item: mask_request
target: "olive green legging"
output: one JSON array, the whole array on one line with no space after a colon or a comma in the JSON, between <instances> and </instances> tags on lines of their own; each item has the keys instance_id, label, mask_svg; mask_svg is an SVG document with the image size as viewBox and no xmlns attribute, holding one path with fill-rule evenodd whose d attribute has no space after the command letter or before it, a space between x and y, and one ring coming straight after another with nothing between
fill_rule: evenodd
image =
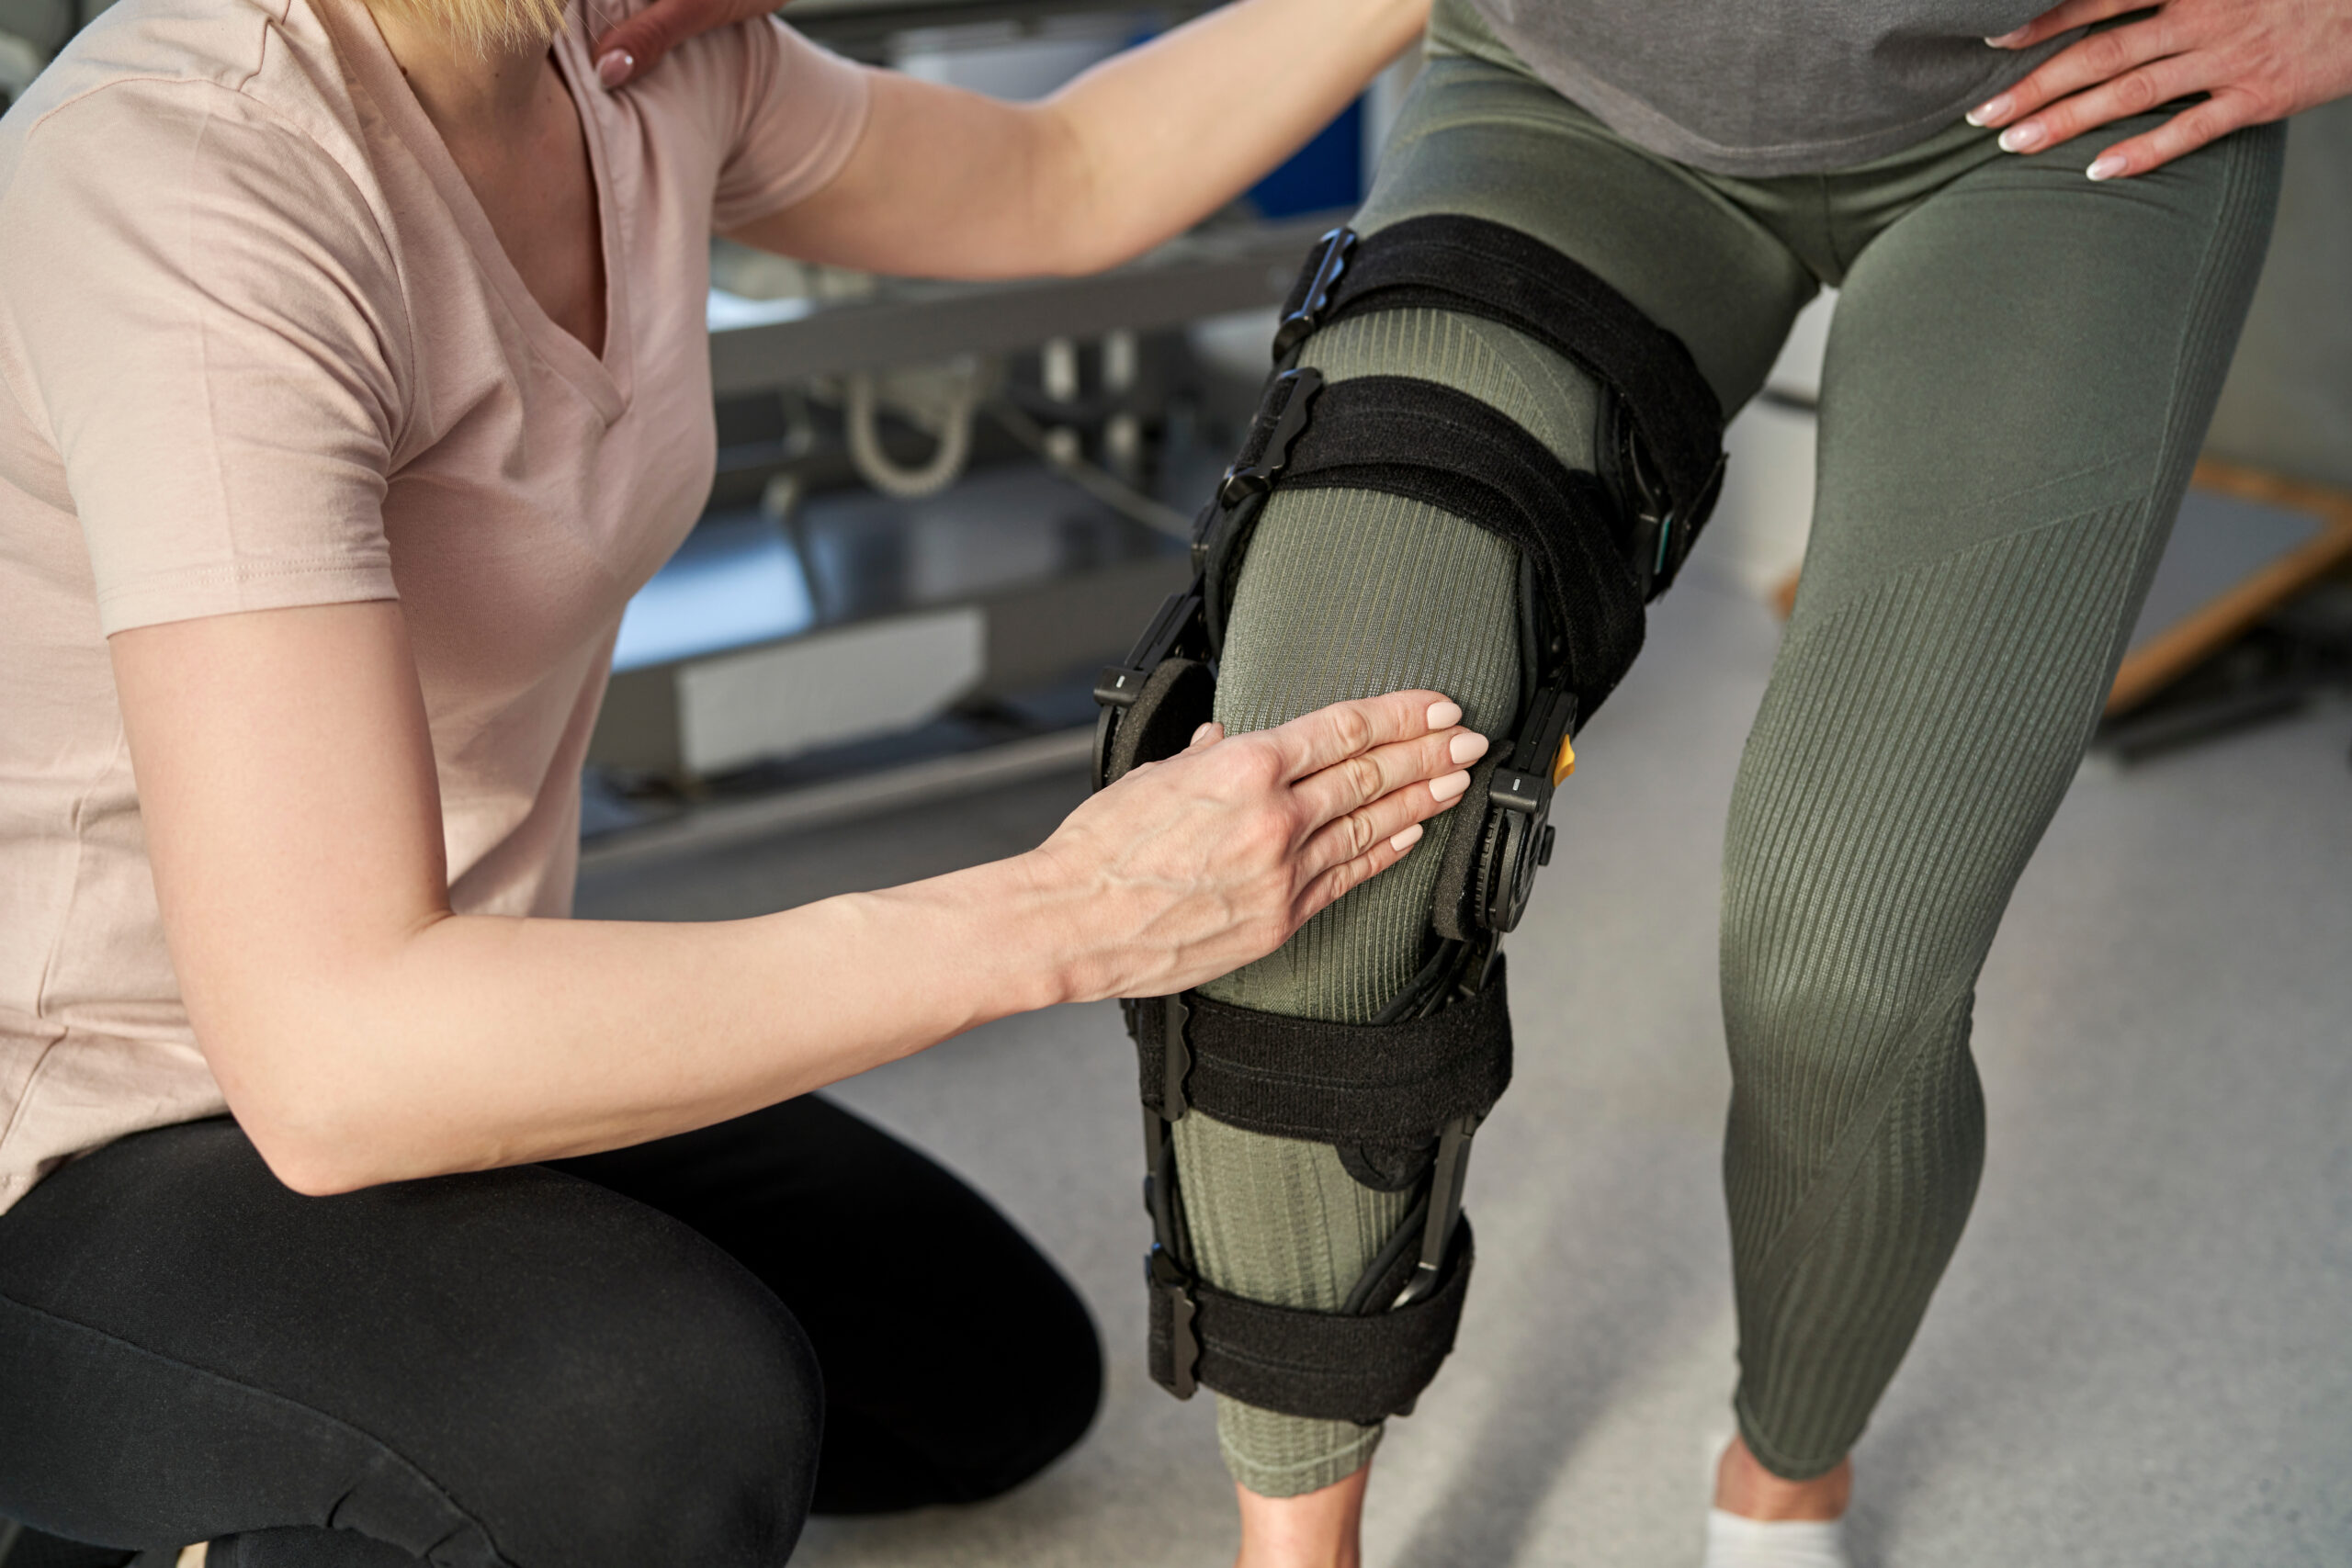
<instances>
[{"instance_id":1,"label":"olive green legging","mask_svg":"<svg viewBox=\"0 0 2352 1568\"><path fill-rule=\"evenodd\" d=\"M1957 124L1905 152L1830 175L1743 181L1700 173L1633 146L1533 78L1456 0L1441 0L1430 51L1356 226L1364 232L1422 213L1470 213L1528 231L1600 275L1687 344L1728 412L1757 393L1797 311L1824 282L1842 289L1824 369L1816 510L1798 601L1734 790L1724 874L1721 985L1735 1085L1724 1152L1740 1337L1739 1427L1761 1461L1792 1479L1825 1472L1851 1447L1911 1338L1969 1213L1982 1157L1984 1109L1968 1044L1973 987L2005 904L2075 769L2193 463L2260 265L2278 176L2278 129L2240 133L2150 176L2096 186L2082 174L2095 150L2154 121L2134 122L2031 159L1998 154L1990 134ZM1280 491L1267 507L1238 591L1216 700L1232 730L1268 727L1330 701L1412 685L1446 691L1490 735L1510 721L1520 694L1511 547L1443 512L1382 494ZM1326 1146L1250 1134L1193 1114L1177 1125L1179 1166L1198 1264L1211 1280L1253 1298L1331 1310L1401 1218L1408 1196L1361 1188ZM1574 468L1590 467L1595 390L1579 369L1510 330L1425 310L1354 319L1312 339L1306 359L1331 378L1402 373L1452 384L1506 412ZM1419 967L1447 818L1400 867L1314 919L1279 953L1204 988L1224 998L1291 1015L1366 1021ZM1333 1483L1368 1460L1379 1430L1287 1416L1221 1400L1218 1429L1229 1469L1252 1492L1288 1496ZM1522 942L1521 968L1551 959Z\"/></svg>"}]
</instances>

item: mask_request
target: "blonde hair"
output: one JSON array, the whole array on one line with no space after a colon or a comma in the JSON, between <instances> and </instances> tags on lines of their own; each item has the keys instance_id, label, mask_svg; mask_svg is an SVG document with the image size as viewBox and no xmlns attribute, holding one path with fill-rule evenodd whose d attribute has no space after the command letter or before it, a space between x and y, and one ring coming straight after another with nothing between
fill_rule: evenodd
<instances>
[{"instance_id":1,"label":"blonde hair","mask_svg":"<svg viewBox=\"0 0 2352 1568\"><path fill-rule=\"evenodd\" d=\"M485 54L540 45L551 41L561 26L567 0L368 0L373 6L390 11L456 39Z\"/></svg>"}]
</instances>

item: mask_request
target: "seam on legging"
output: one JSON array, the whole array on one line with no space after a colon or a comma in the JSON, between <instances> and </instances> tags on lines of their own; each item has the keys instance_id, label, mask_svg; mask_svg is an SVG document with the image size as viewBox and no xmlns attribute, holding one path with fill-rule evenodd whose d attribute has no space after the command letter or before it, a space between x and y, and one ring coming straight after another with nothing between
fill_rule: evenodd
<instances>
[{"instance_id":1,"label":"seam on legging","mask_svg":"<svg viewBox=\"0 0 2352 1568\"><path fill-rule=\"evenodd\" d=\"M201 1379L222 1388L311 1416L362 1440L394 1463L462 1520L473 1525L491 1545L499 1563L517 1568L497 1544L485 1521L462 1506L424 1471L380 1438L348 1421L306 1403L154 1350L0 1292L0 1304L22 1312L71 1333L86 1336L137 1357ZM435 1543L447 1540L447 1531Z\"/></svg>"},{"instance_id":2,"label":"seam on legging","mask_svg":"<svg viewBox=\"0 0 2352 1568\"><path fill-rule=\"evenodd\" d=\"M1974 987L1973 971L1921 1014L1921 1021L1905 1040L1849 1123L1822 1170L1772 1242L1757 1270L1758 1296L1766 1314L1776 1315L1802 1262L1825 1234L1829 1221L1860 1172L1865 1156L1891 1112L1897 1094L1928 1056L1920 1043L1948 1024L1951 1015L1965 1004Z\"/></svg>"},{"instance_id":3,"label":"seam on legging","mask_svg":"<svg viewBox=\"0 0 2352 1568\"><path fill-rule=\"evenodd\" d=\"M2145 490L2138 496L2081 510L1975 542L1951 552L1917 562L1892 574L1861 584L1824 610L1805 604L1802 624L1793 623L1782 640L1784 649L1802 646L1827 635L1870 602L1898 590L1928 573L1969 561L1984 554L2077 525L2088 520L2111 515L2120 509L2143 505L2150 497ZM2019 495L2069 480L2129 459L2121 456L2015 493Z\"/></svg>"}]
</instances>

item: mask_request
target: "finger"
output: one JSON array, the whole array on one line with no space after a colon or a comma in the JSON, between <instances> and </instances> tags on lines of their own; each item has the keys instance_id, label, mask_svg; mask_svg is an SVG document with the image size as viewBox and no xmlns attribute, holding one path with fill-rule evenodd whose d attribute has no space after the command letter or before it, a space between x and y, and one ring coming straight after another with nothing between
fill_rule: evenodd
<instances>
[{"instance_id":1,"label":"finger","mask_svg":"<svg viewBox=\"0 0 2352 1568\"><path fill-rule=\"evenodd\" d=\"M2160 105L2211 85L2204 77L2206 63L2195 56L2175 56L2137 69L2060 102L2030 118L2018 120L2001 134L1999 144L2007 152L2031 153L2058 146L2101 125L2148 112Z\"/></svg>"},{"instance_id":2,"label":"finger","mask_svg":"<svg viewBox=\"0 0 2352 1568\"><path fill-rule=\"evenodd\" d=\"M708 29L737 19L741 6L729 6L721 0L657 0L652 6L599 37L592 48L600 83L610 91L642 74L676 45Z\"/></svg>"},{"instance_id":3,"label":"finger","mask_svg":"<svg viewBox=\"0 0 2352 1568\"><path fill-rule=\"evenodd\" d=\"M2258 119L2252 107L2233 96L2218 96L2173 116L2158 128L2104 150L2085 170L2093 180L2107 180L2145 174Z\"/></svg>"},{"instance_id":4,"label":"finger","mask_svg":"<svg viewBox=\"0 0 2352 1568\"><path fill-rule=\"evenodd\" d=\"M1475 731L1454 728L1415 739L1381 747L1341 761L1298 782L1292 794L1303 827L1310 830L1409 785L1452 774L1477 761L1488 749L1487 739Z\"/></svg>"},{"instance_id":5,"label":"finger","mask_svg":"<svg viewBox=\"0 0 2352 1568\"><path fill-rule=\"evenodd\" d=\"M2027 48L2064 32L2135 9L2143 8L2147 0L2065 0L2022 27L2004 35L1984 39L1992 47L2013 50Z\"/></svg>"},{"instance_id":6,"label":"finger","mask_svg":"<svg viewBox=\"0 0 2352 1568\"><path fill-rule=\"evenodd\" d=\"M1212 720L1198 727L1188 743L1188 750L1202 750L1213 745L1223 739L1225 734L1224 726Z\"/></svg>"},{"instance_id":7,"label":"finger","mask_svg":"<svg viewBox=\"0 0 2352 1568\"><path fill-rule=\"evenodd\" d=\"M1368 852L1333 867L1310 879L1293 905L1294 924L1300 924L1351 889L1400 862L1419 840L1419 833L1407 837L1401 846L1393 839L1379 839Z\"/></svg>"},{"instance_id":8,"label":"finger","mask_svg":"<svg viewBox=\"0 0 2352 1568\"><path fill-rule=\"evenodd\" d=\"M1401 854L1419 837L1421 823L1458 805L1463 796L1460 789L1442 796L1424 785L1396 790L1364 807L1346 813L1317 830L1299 852L1299 871L1309 880L1373 851L1375 847L1410 830L1414 838L1396 847Z\"/></svg>"},{"instance_id":9,"label":"finger","mask_svg":"<svg viewBox=\"0 0 2352 1568\"><path fill-rule=\"evenodd\" d=\"M1964 117L1970 124L1986 127L2003 125L2076 91L2113 79L2138 65L2179 51L2179 40L2160 15L2151 20L2090 36L2065 49L2004 92L1976 107Z\"/></svg>"},{"instance_id":10,"label":"finger","mask_svg":"<svg viewBox=\"0 0 2352 1568\"><path fill-rule=\"evenodd\" d=\"M1382 745L1419 738L1458 723L1462 710L1440 693L1409 689L1373 698L1334 704L1259 734L1279 757L1283 782L1294 782Z\"/></svg>"}]
</instances>

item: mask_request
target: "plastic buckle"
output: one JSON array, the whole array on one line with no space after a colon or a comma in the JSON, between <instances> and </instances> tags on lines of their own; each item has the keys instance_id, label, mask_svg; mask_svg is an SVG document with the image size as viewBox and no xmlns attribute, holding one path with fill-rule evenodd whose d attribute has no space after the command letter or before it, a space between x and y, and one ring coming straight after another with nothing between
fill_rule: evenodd
<instances>
[{"instance_id":1,"label":"plastic buckle","mask_svg":"<svg viewBox=\"0 0 2352 1568\"><path fill-rule=\"evenodd\" d=\"M1318 243L1320 247L1304 300L1299 308L1286 316L1278 326L1272 349L1277 365L1287 359L1294 350L1318 329L1329 307L1331 292L1342 276L1359 237L1345 226L1329 231Z\"/></svg>"},{"instance_id":2,"label":"plastic buckle","mask_svg":"<svg viewBox=\"0 0 2352 1568\"><path fill-rule=\"evenodd\" d=\"M1160 1116L1170 1123L1183 1119L1190 1108L1183 1086L1193 1062L1186 1033L1190 1010L1181 993L1164 997L1163 1029L1163 1099Z\"/></svg>"},{"instance_id":3,"label":"plastic buckle","mask_svg":"<svg viewBox=\"0 0 2352 1568\"><path fill-rule=\"evenodd\" d=\"M1150 1291L1168 1297L1170 1314L1169 1381L1163 1385L1179 1400L1189 1400L1197 1389L1196 1371L1201 1348L1193 1326L1197 1309L1191 1293L1191 1280L1164 1247L1156 1241L1146 1257L1146 1280Z\"/></svg>"},{"instance_id":4,"label":"plastic buckle","mask_svg":"<svg viewBox=\"0 0 2352 1568\"><path fill-rule=\"evenodd\" d=\"M1525 911L1538 868L1549 863L1556 835L1547 818L1555 786L1574 763L1567 741L1573 731L1577 706L1575 695L1554 685L1541 690L1530 705L1521 732L1499 755L1500 764L1491 773L1475 888L1476 917L1482 929L1498 934L1513 931Z\"/></svg>"},{"instance_id":5,"label":"plastic buckle","mask_svg":"<svg viewBox=\"0 0 2352 1568\"><path fill-rule=\"evenodd\" d=\"M1144 670L1117 666L1105 666L1099 671L1093 689L1093 701L1102 705L1131 706L1139 695L1148 674Z\"/></svg>"},{"instance_id":6,"label":"plastic buckle","mask_svg":"<svg viewBox=\"0 0 2352 1568\"><path fill-rule=\"evenodd\" d=\"M1491 776L1488 797L1491 806L1536 817L1547 810L1555 784L1555 761L1573 728L1577 705L1574 694L1554 688L1539 692L1531 706L1528 723L1505 757L1509 761L1532 764L1528 767L1498 766Z\"/></svg>"},{"instance_id":7,"label":"plastic buckle","mask_svg":"<svg viewBox=\"0 0 2352 1568\"><path fill-rule=\"evenodd\" d=\"M1480 1122L1476 1116L1464 1115L1449 1122L1442 1131L1433 1164L1422 1241L1415 1272L1392 1303L1392 1311L1435 1293L1455 1224L1462 1211L1464 1188L1472 1140Z\"/></svg>"},{"instance_id":8,"label":"plastic buckle","mask_svg":"<svg viewBox=\"0 0 2352 1568\"><path fill-rule=\"evenodd\" d=\"M1092 788L1098 791L1106 786L1114 730L1120 716L1136 702L1152 672L1193 634L1200 622L1203 604L1203 583L1197 577L1190 589L1168 596L1123 665L1106 665L1099 671L1091 694L1102 710L1098 717L1092 763ZM1206 641L1204 628L1198 640Z\"/></svg>"},{"instance_id":9,"label":"plastic buckle","mask_svg":"<svg viewBox=\"0 0 2352 1568\"><path fill-rule=\"evenodd\" d=\"M1312 402L1324 387L1324 377L1312 367L1286 371L1274 379L1273 387L1289 389L1259 457L1248 465L1235 464L1221 478L1217 494L1220 504L1228 510L1252 496L1268 494L1286 469L1293 448L1308 426Z\"/></svg>"}]
</instances>

